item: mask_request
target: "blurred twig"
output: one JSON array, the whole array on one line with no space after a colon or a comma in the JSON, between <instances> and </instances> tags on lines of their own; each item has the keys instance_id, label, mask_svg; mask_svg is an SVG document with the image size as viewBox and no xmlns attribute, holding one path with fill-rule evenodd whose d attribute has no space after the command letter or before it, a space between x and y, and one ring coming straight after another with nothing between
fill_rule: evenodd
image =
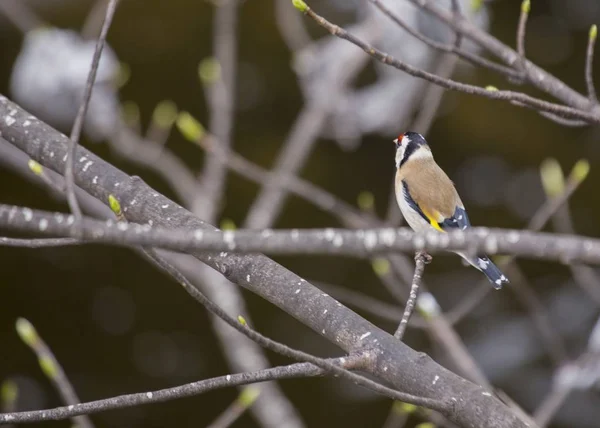
<instances>
[{"instance_id":1,"label":"blurred twig","mask_svg":"<svg viewBox=\"0 0 600 428\"><path fill-rule=\"evenodd\" d=\"M522 0L518 25L517 34L517 51L523 61L526 57L525 50L525 43L527 24L528 19L531 6L530 0Z\"/></svg>"},{"instance_id":2,"label":"blurred twig","mask_svg":"<svg viewBox=\"0 0 600 428\"><path fill-rule=\"evenodd\" d=\"M523 104L539 111L548 112L565 118L586 120L591 123L600 123L600 114L591 113L586 110L549 102L519 92L502 90L491 90L441 77L423 70L416 68L385 53L338 26L328 21L304 4L303 12L332 34L340 38L347 40L359 47L372 57L383 63L396 68L412 76L426 80L448 89L473 95L477 95L492 99L508 101L519 105Z\"/></svg>"},{"instance_id":3,"label":"blurred twig","mask_svg":"<svg viewBox=\"0 0 600 428\"><path fill-rule=\"evenodd\" d=\"M201 72L200 77L206 89L210 115L209 131L217 137L223 150L227 152L231 146L231 136L234 122L235 88L235 82L237 70L237 29L239 0L223 0L214 3L213 34L213 52L215 64L214 73L208 76ZM201 176L200 182L202 197L202 202L193 207L194 214L208 221L214 221L221 207L221 199L224 197L227 173L227 169L221 158L208 153Z\"/></svg>"},{"instance_id":4,"label":"blurred twig","mask_svg":"<svg viewBox=\"0 0 600 428\"><path fill-rule=\"evenodd\" d=\"M0 0L0 11L24 34L28 32L44 26L44 22L21 0Z\"/></svg>"},{"instance_id":5,"label":"blurred twig","mask_svg":"<svg viewBox=\"0 0 600 428\"><path fill-rule=\"evenodd\" d=\"M37 356L39 365L44 373L52 383L66 405L71 406L81 403L74 389L61 366L49 347L38 334L34 326L27 320L23 318L19 318L16 323L16 329L21 339ZM81 415L73 417L74 422L81 428L93 428L94 426L88 415Z\"/></svg>"},{"instance_id":6,"label":"blurred twig","mask_svg":"<svg viewBox=\"0 0 600 428\"><path fill-rule=\"evenodd\" d=\"M440 51L455 55L477 66L494 71L509 78L515 79L519 77L520 73L508 67L493 62L485 58L462 49L458 44L462 39L460 31L457 34L455 43L452 45L440 43L427 37L410 26L398 15L385 6L380 0L368 0L372 3L383 13L391 19L403 29L411 35L424 43L430 47Z\"/></svg>"},{"instance_id":7,"label":"blurred twig","mask_svg":"<svg viewBox=\"0 0 600 428\"><path fill-rule=\"evenodd\" d=\"M236 400L222 413L218 416L216 420L211 423L207 428L227 428L233 424L242 416L244 412L250 408L259 397L260 393L260 389L250 386L242 389Z\"/></svg>"},{"instance_id":8,"label":"blurred twig","mask_svg":"<svg viewBox=\"0 0 600 428\"><path fill-rule=\"evenodd\" d=\"M593 77L593 64L594 56L595 44L597 37L597 25L592 25L589 32L587 49L586 53L585 76L586 83L587 87L588 95L590 99L593 103L598 103L598 100L594 84Z\"/></svg>"}]
</instances>

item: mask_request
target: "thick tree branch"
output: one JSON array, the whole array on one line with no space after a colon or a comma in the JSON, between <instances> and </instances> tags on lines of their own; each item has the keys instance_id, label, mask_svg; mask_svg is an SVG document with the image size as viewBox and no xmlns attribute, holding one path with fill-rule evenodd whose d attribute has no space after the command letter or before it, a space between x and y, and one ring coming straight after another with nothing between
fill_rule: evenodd
<instances>
[{"instance_id":1,"label":"thick tree branch","mask_svg":"<svg viewBox=\"0 0 600 428\"><path fill-rule=\"evenodd\" d=\"M264 252L273 254L338 255L361 257L400 251L464 251L468 253L508 254L557 261L567 264L577 262L600 264L600 239L576 236L513 230L478 228L441 234L436 231L416 233L406 228L361 229L355 230L340 229L266 230L258 231L243 229L235 231L224 231L186 228L174 229L147 225L106 222L84 218L81 224L81 236L84 241L126 246L148 246L183 252L207 251L214 252L224 252L229 251L247 253ZM0 205L0 225L15 231L35 233L48 236L77 237L79 232L72 227L75 220L73 216L8 205ZM217 266L224 274L229 268L228 264L217 262Z\"/></svg>"},{"instance_id":2,"label":"thick tree branch","mask_svg":"<svg viewBox=\"0 0 600 428\"><path fill-rule=\"evenodd\" d=\"M263 255L244 255L195 252L195 257L221 272L230 280L251 290L279 307L347 352L375 349L375 360L368 371L381 379L385 379L398 389L414 395L436 399L452 398L452 403L441 412L457 424L465 426L489 426L494 428L525 427L525 423L507 407L484 390L441 367L424 354L416 352L351 311L298 276ZM75 178L78 185L99 199L106 201L111 193L121 202L129 221L177 229L199 230L214 231L214 227L203 222L178 205L149 187L139 179L130 177L83 148L77 147L77 159L86 158L75 165ZM68 139L5 98L0 97L0 131L5 139L45 166L59 172L63 171ZM434 386L432 383L432 374L440 377Z\"/></svg>"}]
</instances>

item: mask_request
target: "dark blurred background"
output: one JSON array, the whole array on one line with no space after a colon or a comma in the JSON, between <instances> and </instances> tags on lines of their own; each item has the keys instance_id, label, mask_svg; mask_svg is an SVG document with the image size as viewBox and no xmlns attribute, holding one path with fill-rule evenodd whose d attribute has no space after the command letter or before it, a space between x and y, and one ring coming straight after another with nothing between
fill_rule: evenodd
<instances>
[{"instance_id":1,"label":"dark blurred background","mask_svg":"<svg viewBox=\"0 0 600 428\"><path fill-rule=\"evenodd\" d=\"M55 352L83 401L134 392L163 388L229 372L203 309L178 287L128 250L95 246L33 250L0 248L0 380L12 379L20 386L19 410L54 407L61 403L37 364L34 356L18 337L13 326L17 317L28 318ZM591 175L569 202L577 234L599 236L600 195L595 187L600 159L600 133L597 127L567 128L545 119L533 111L502 102L448 92L427 138L437 159L457 185L474 224L521 229L545 199L538 166L547 158L556 158L567 174L578 159L589 159ZM109 44L131 75L119 92L120 101L138 105L142 126L147 126L156 104L168 98L206 124L208 120L207 104L197 72L199 61L211 55L213 5L205 1L175 0L122 0L108 37ZM241 4L234 149L254 162L269 168L304 101L295 72L291 70L292 55L277 28L273 0L248 0ZM507 290L489 294L476 310L456 326L458 331L491 380L531 412L550 388L553 370L524 309ZM600 22L600 3L595 0L534 0L525 44L529 58L579 91L585 92L583 70L589 25ZM379 215L386 213L394 168L391 130L388 135L368 133L353 150L322 137L301 175L354 205L360 192L372 192ZM391 402L332 378L282 381L284 390L310 427L330 426L381 427ZM568 356L575 359L584 348L599 309L573 281L567 267L545 262L524 260L518 262L552 316L551 321L567 345ZM103 413L93 416L97 426L126 427L205 426L237 397L236 390L226 389L172 402ZM306 278L341 285L390 302L369 262L332 258L287 258L277 259ZM271 337L323 356L338 355L339 351L271 305L244 290L257 329ZM427 269L425 278L444 309L450 309L479 283L478 272L463 267L456 256L439 256ZM2 203L65 211L67 207L51 199L44 190L0 168L0 196ZM43 0L26 2L46 21L57 27L79 30L92 5L91 1ZM600 399L595 392L574 394L554 420L554 427L600 427ZM296 228L340 226L335 218L292 196L275 226ZM24 36L0 14L0 93L10 96L9 79ZM259 187L231 173L221 217L241 223ZM491 33L513 47L521 2L499 0L489 3ZM156 174L112 155L106 144L84 142L88 148L132 175L140 175L153 187L174 198L172 191ZM355 21L355 3L344 0L315 0L309 4L337 24ZM167 146L196 171L200 170L204 153L174 131ZM509 88L509 82L490 72L463 67L454 76L474 84ZM444 361L423 335L411 330L406 339L411 346ZM372 83L374 72L371 64L358 78L357 86ZM308 19L305 23L314 38L326 37L325 32ZM256 426L247 413L236 426ZM367 316L389 332L396 326ZM280 356L268 354L273 364L286 363ZM46 426L68 426L69 422L42 424ZM398 124L396 132L404 130L410 122ZM527 86L525 92L540 95Z\"/></svg>"}]
</instances>

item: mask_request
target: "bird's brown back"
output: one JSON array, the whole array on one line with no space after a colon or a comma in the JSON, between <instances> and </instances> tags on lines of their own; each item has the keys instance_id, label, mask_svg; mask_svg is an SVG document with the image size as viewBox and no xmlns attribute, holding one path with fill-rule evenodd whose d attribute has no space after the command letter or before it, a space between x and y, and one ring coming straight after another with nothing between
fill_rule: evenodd
<instances>
[{"instance_id":1,"label":"bird's brown back","mask_svg":"<svg viewBox=\"0 0 600 428\"><path fill-rule=\"evenodd\" d=\"M398 171L396 176L397 186L401 186L402 179L408 186L411 196L423 211L430 215L435 216L441 215L441 220L452 216L457 206L463 207L463 205L453 183L444 171L431 159L412 159L401 167Z\"/></svg>"}]
</instances>

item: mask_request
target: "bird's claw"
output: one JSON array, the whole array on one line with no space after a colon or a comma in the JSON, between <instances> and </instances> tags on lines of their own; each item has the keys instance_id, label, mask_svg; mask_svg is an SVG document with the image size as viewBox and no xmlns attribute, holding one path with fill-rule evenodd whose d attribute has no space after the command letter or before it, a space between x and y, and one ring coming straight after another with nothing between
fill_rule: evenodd
<instances>
[{"instance_id":1,"label":"bird's claw","mask_svg":"<svg viewBox=\"0 0 600 428\"><path fill-rule=\"evenodd\" d=\"M424 251L420 251L416 253L415 257L415 261L419 261L419 259L422 259L425 264L427 264L431 263L433 257L426 252Z\"/></svg>"}]
</instances>

